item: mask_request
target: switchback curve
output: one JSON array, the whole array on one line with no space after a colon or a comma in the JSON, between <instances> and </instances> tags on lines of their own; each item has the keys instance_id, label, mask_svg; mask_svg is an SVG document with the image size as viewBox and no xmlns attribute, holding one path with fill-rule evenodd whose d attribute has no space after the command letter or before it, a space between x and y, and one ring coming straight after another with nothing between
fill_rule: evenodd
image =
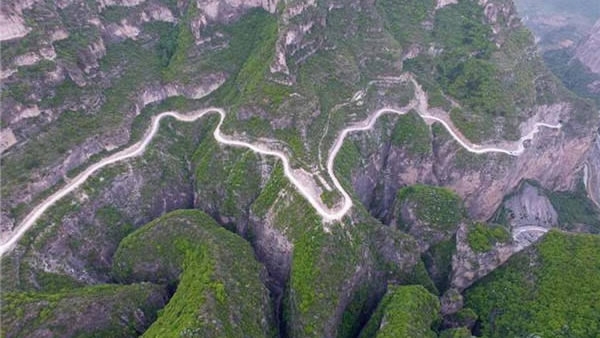
<instances>
[{"instance_id":1,"label":"switchback curve","mask_svg":"<svg viewBox=\"0 0 600 338\"><path fill-rule=\"evenodd\" d=\"M519 140L516 147L486 147L474 144L462 136L450 122L440 117L429 114L426 96L416 81L412 80L415 85L416 102L414 101L402 110L391 108L383 108L376 111L363 121L354 124L342 130L339 134L329 153L327 161L327 173L342 197L342 202L332 209L326 206L312 188L295 173L286 154L281 151L270 149L264 145L251 143L226 136L220 130L226 115L225 111L220 108L209 108L187 114L172 111L164 112L152 118L151 126L140 141L125 149L109 156L90 166L34 208L13 232L8 240L0 245L0 256L11 250L24 233L32 227L45 211L65 196L83 184L92 174L108 165L130 158L141 155L149 144L157 132L162 119L166 117L172 117L180 121L189 122L195 121L211 113L217 113L220 117L219 122L213 133L216 141L225 145L247 148L257 153L279 158L282 162L285 175L299 192L326 222L339 221L349 212L353 205L352 198L340 183L334 172L334 165L335 159L347 135L352 132L368 130L372 128L379 117L385 114L395 114L402 115L415 108L423 119L441 123L455 140L467 151L478 154L489 153L503 153L513 156L520 156L525 149L523 143L527 140L531 140L541 127L560 129L560 124L553 125L545 123L535 123L533 130Z\"/></svg>"}]
</instances>

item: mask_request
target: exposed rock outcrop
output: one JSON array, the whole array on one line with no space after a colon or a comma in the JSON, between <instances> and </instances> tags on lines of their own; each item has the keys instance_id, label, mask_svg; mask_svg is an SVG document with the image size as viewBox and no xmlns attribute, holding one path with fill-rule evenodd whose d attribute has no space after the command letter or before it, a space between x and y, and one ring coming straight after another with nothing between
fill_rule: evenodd
<instances>
[{"instance_id":1,"label":"exposed rock outcrop","mask_svg":"<svg viewBox=\"0 0 600 338\"><path fill-rule=\"evenodd\" d=\"M474 252L470 246L467 238L468 232L468 228L466 224L462 224L458 229L456 236L457 249L452 261L451 287L461 292L478 280L488 274L506 261L517 251L517 247L512 243L497 245L493 247L490 251L479 253Z\"/></svg>"},{"instance_id":2,"label":"exposed rock outcrop","mask_svg":"<svg viewBox=\"0 0 600 338\"><path fill-rule=\"evenodd\" d=\"M536 226L548 228L554 227L558 225L558 215L548 198L537 188L527 182L523 182L517 193L503 202L503 206L505 214L512 228L527 226Z\"/></svg>"},{"instance_id":3,"label":"exposed rock outcrop","mask_svg":"<svg viewBox=\"0 0 600 338\"><path fill-rule=\"evenodd\" d=\"M9 148L17 142L16 138L13 132L10 128L5 128L0 131L0 153L5 151L5 150Z\"/></svg>"},{"instance_id":4,"label":"exposed rock outcrop","mask_svg":"<svg viewBox=\"0 0 600 338\"><path fill-rule=\"evenodd\" d=\"M147 0L98 0L98 4L100 8L101 9L110 6L116 6L133 7L145 2Z\"/></svg>"},{"instance_id":5,"label":"exposed rock outcrop","mask_svg":"<svg viewBox=\"0 0 600 338\"><path fill-rule=\"evenodd\" d=\"M432 146L434 150L431 154L416 157L408 154L399 147L391 144L384 131L373 130L369 136L359 136L377 139L379 143L359 142L361 153L366 155L365 164L353 175L353 186L362 202L366 205L372 206L373 213L384 220L397 191L401 186L423 183L446 186L457 192L465 201L471 216L478 219L488 219L499 206L504 196L514 189L525 178L537 180L545 188L561 190L567 190L573 187L577 172L593 138L593 134L574 135L542 129L527 145L525 153L515 158L497 154L487 155L465 154L464 150L443 132L439 135L433 134ZM567 103L549 106L539 106L534 109L535 114L521 125L523 131L544 115L544 121L556 121L567 117L573 110ZM462 165L455 163L457 159L468 163Z\"/></svg>"},{"instance_id":6,"label":"exposed rock outcrop","mask_svg":"<svg viewBox=\"0 0 600 338\"><path fill-rule=\"evenodd\" d=\"M207 19L211 21L224 22L230 22L238 17L249 8L254 8L259 7L271 13L274 13L277 7L278 0L248 0L244 1L238 0L197 0L197 7L205 14Z\"/></svg>"},{"instance_id":7,"label":"exposed rock outcrop","mask_svg":"<svg viewBox=\"0 0 600 338\"><path fill-rule=\"evenodd\" d=\"M70 171L82 165L92 156L105 151L111 151L124 145L130 141L130 126L135 116L139 114L144 106L175 96L181 95L193 98L202 98L221 86L225 79L224 74L213 74L206 77L203 82L192 86L183 86L175 83L164 86L150 86L142 90L138 97L132 111L128 112L126 121L124 125L100 137L94 136L89 138L69 151L68 155L59 163L33 177L27 184L24 189L10 196L4 202L5 207L29 201L34 196L56 184Z\"/></svg>"},{"instance_id":8,"label":"exposed rock outcrop","mask_svg":"<svg viewBox=\"0 0 600 338\"><path fill-rule=\"evenodd\" d=\"M583 179L585 187L589 197L596 205L600 206L599 202L600 200L600 137L596 137L595 141L590 149L588 154L586 163L584 165L584 175Z\"/></svg>"},{"instance_id":9,"label":"exposed rock outcrop","mask_svg":"<svg viewBox=\"0 0 600 338\"><path fill-rule=\"evenodd\" d=\"M583 40L581 44L577 47L575 53L575 57L578 59L587 67L593 72L600 75L600 18L595 24L590 32L588 37Z\"/></svg>"},{"instance_id":10,"label":"exposed rock outcrop","mask_svg":"<svg viewBox=\"0 0 600 338\"><path fill-rule=\"evenodd\" d=\"M189 154L197 143L207 135L206 130L197 125L186 138L181 137L171 138L158 137L153 151L142 158L104 170L95 175L85 187L74 194L63 210L58 212L57 217L40 220L38 230L42 235L33 238L37 248L27 246L21 250L17 249L12 257L3 264L4 271L17 270L24 264L31 268L32 274L13 282L3 281L3 289L10 290L18 287L23 289L34 288L39 284L38 277L45 272L63 274L84 284L93 284L111 281L110 268L112 257L120 240L132 230L169 211L193 207L194 193L192 182L183 154ZM177 147L179 155L174 155L171 147ZM149 162L153 163L157 166L143 165Z\"/></svg>"},{"instance_id":11,"label":"exposed rock outcrop","mask_svg":"<svg viewBox=\"0 0 600 338\"><path fill-rule=\"evenodd\" d=\"M25 26L25 22L22 16L16 13L5 12L4 5L0 14L0 41L4 41L23 37L29 33L31 29Z\"/></svg>"},{"instance_id":12,"label":"exposed rock outcrop","mask_svg":"<svg viewBox=\"0 0 600 338\"><path fill-rule=\"evenodd\" d=\"M448 5L455 4L459 1L457 0L438 0L436 4L436 9L442 8Z\"/></svg>"}]
</instances>

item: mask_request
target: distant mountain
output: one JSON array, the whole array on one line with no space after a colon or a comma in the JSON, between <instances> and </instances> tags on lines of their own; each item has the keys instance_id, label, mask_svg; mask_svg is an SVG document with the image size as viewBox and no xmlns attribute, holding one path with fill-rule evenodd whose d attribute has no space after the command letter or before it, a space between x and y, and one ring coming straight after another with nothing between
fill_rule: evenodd
<instances>
[{"instance_id":1,"label":"distant mountain","mask_svg":"<svg viewBox=\"0 0 600 338\"><path fill-rule=\"evenodd\" d=\"M577 0L571 1L553 0L549 1L535 0L514 0L519 12L524 18L524 22L535 34L537 43L548 66L564 83L567 87L580 95L594 99L596 102L600 102L600 44L600 2L592 0Z\"/></svg>"}]
</instances>

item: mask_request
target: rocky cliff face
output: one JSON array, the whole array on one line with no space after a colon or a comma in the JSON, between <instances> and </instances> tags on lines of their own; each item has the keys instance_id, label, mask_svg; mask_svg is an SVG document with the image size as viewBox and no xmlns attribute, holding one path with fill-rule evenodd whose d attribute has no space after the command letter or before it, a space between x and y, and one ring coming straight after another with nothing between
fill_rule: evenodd
<instances>
[{"instance_id":1,"label":"rocky cliff face","mask_svg":"<svg viewBox=\"0 0 600 338\"><path fill-rule=\"evenodd\" d=\"M2 61L2 72L7 94L2 103L2 147L4 162L15 169L7 168L3 183L4 217L14 218L19 216L9 215L7 211L37 198L41 192L56 184L69 172L87 162L92 156L111 151L128 143L133 120L147 106L174 96L184 96L195 100L205 96L220 86L228 75L223 72L207 72L192 84L179 81L162 81L160 72L144 62L153 62L151 58L141 58L138 66L118 50L121 44L130 44L134 54L155 54L159 37L166 34L180 19L180 8L166 6L158 2L131 2L71 3L36 2L26 3L3 3L3 13L11 19L11 28L34 33L22 34L7 36ZM61 148L40 149L50 143L62 143ZM28 26L21 30L18 24L25 17L29 18ZM87 124L76 122L73 116L95 121ZM253 5L237 9L238 16ZM56 139L59 134L67 135L61 140ZM122 93L111 93L109 87ZM120 95L127 100L117 99L115 95ZM231 8L237 8L242 4L233 4ZM71 124L74 129L68 130L67 124ZM39 155L39 150L48 156Z\"/></svg>"},{"instance_id":2,"label":"rocky cliff face","mask_svg":"<svg viewBox=\"0 0 600 338\"><path fill-rule=\"evenodd\" d=\"M93 177L88 184L76 193L71 198L50 211L50 215L38 223L38 227L44 235L31 237L36 248L24 246L22 250L17 249L10 263L3 261L3 268L7 271L13 268L19 270L24 263L33 272L28 276L12 276L13 280L4 280L3 284L6 289L40 289L40 277L46 273L61 274L83 283L94 284L111 281L110 269L113 254L122 238L134 229L169 211L194 207L194 190L188 163L183 154L188 155L199 141L208 135L206 126L176 125L183 128L175 132L175 126L168 127L159 137L156 149L145 157L136 161L108 169ZM158 167L147 166L148 163L157 163ZM188 135L184 138L180 133L186 130Z\"/></svg>"},{"instance_id":3,"label":"rocky cliff face","mask_svg":"<svg viewBox=\"0 0 600 338\"><path fill-rule=\"evenodd\" d=\"M592 28L588 36L581 41L580 45L576 49L575 53L575 57L593 72L600 75L600 57L598 52L600 49L600 18Z\"/></svg>"},{"instance_id":4,"label":"rocky cliff face","mask_svg":"<svg viewBox=\"0 0 600 338\"><path fill-rule=\"evenodd\" d=\"M421 182L449 187L463 197L470 212L475 218L484 219L490 218L500 204L504 196L517 186L522 179L535 179L548 189L565 190L573 188L577 178L575 174L584 160L584 155L594 137L592 133L587 135L569 136L564 132L542 131L527 145L527 149L521 157L514 158L504 155L486 155L476 156L467 153L451 140L446 132L440 127L434 125L427 137L423 141L431 144L432 152L424 155L410 156L403 146L395 146L386 135L386 130L377 130L358 138L371 140L358 142L360 153L366 157L365 164L356 170L353 179L355 189L363 204L374 206L374 212L379 217L385 218L393 200L395 193L400 187ZM535 115L549 117L554 115L556 121L569 110L567 105L562 104L549 107L538 107L541 113ZM377 142L382 142L385 146L379 147Z\"/></svg>"}]
</instances>

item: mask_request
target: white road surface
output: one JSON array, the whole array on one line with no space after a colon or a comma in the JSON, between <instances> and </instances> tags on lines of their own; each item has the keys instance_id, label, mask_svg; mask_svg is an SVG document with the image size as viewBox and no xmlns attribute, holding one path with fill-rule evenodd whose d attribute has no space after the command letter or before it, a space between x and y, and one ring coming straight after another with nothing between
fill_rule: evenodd
<instances>
[{"instance_id":1,"label":"white road surface","mask_svg":"<svg viewBox=\"0 0 600 338\"><path fill-rule=\"evenodd\" d=\"M516 228L512 230L512 235L515 240L520 234L521 234L525 232L540 232L545 233L549 231L551 229L538 226L522 226Z\"/></svg>"},{"instance_id":2,"label":"white road surface","mask_svg":"<svg viewBox=\"0 0 600 338\"><path fill-rule=\"evenodd\" d=\"M385 114L404 114L414 107L421 117L426 120L439 122L445 127L453 138L467 151L478 154L489 153L503 153L513 156L518 156L525 151L523 144L526 140L531 140L541 127L556 129L560 128L561 124L536 123L533 129L519 140L514 147L486 147L473 144L457 132L455 127L442 118L430 115L427 106L427 99L419 86L415 82L417 103L413 102L406 110L399 110L391 108L384 108L375 112L365 120L341 130L329 153L327 161L327 172L334 186L342 196L342 202L332 209L325 205L312 187L307 186L307 182L294 173L287 155L281 151L270 149L265 145L253 144L226 136L221 131L221 126L226 115L225 111L219 108L211 108L186 114L175 112L164 112L154 117L150 128L139 142L90 166L34 208L14 231L8 240L0 245L0 256L10 251L27 230L31 228L44 212L62 198L82 185L92 174L109 165L123 160L141 155L154 137L160 125L160 121L166 117L172 117L181 121L190 122L200 119L206 115L215 113L220 116L220 120L213 134L217 142L230 146L247 148L257 153L277 157L282 161L285 175L298 191L315 209L322 217L325 222L333 222L341 220L352 208L353 202L347 191L341 185L334 172L334 161L347 135L352 132L368 130L372 128L379 117Z\"/></svg>"}]
</instances>

